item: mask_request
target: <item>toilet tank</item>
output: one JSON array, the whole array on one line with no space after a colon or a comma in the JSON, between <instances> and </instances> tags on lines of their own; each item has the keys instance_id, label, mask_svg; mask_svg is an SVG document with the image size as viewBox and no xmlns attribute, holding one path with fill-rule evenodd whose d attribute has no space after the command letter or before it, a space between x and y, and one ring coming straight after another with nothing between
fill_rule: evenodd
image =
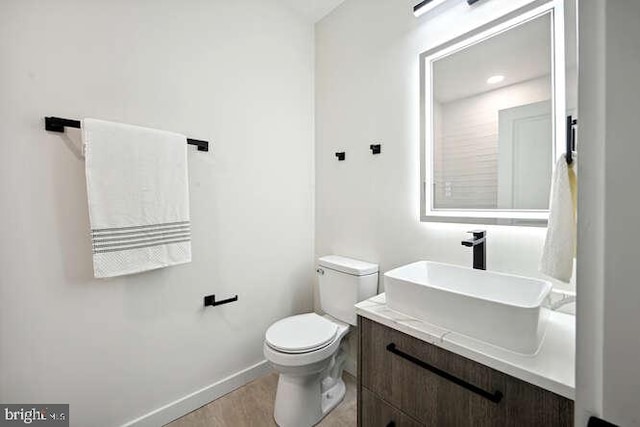
<instances>
[{"instance_id":1,"label":"toilet tank","mask_svg":"<svg viewBox=\"0 0 640 427\"><path fill-rule=\"evenodd\" d=\"M378 265L337 255L330 255L319 258L318 266L320 307L325 313L339 320L356 326L357 319L354 305L377 294L378 284Z\"/></svg>"}]
</instances>

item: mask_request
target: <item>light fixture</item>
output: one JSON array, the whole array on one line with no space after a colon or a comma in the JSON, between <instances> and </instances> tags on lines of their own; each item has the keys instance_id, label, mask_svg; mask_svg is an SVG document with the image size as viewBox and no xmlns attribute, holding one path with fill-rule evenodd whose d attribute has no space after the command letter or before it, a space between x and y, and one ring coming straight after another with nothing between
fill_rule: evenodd
<instances>
[{"instance_id":1,"label":"light fixture","mask_svg":"<svg viewBox=\"0 0 640 427\"><path fill-rule=\"evenodd\" d=\"M506 78L502 75L495 75L488 78L487 81L488 84L496 84L501 82Z\"/></svg>"},{"instance_id":2,"label":"light fixture","mask_svg":"<svg viewBox=\"0 0 640 427\"><path fill-rule=\"evenodd\" d=\"M419 3L413 8L414 15L417 17L421 16L431 10L448 0L424 0Z\"/></svg>"},{"instance_id":3,"label":"light fixture","mask_svg":"<svg viewBox=\"0 0 640 427\"><path fill-rule=\"evenodd\" d=\"M413 11L416 18L422 15L435 8L443 3L448 0L422 0L415 7L414 5ZM480 0L467 0L467 4L470 6Z\"/></svg>"}]
</instances>

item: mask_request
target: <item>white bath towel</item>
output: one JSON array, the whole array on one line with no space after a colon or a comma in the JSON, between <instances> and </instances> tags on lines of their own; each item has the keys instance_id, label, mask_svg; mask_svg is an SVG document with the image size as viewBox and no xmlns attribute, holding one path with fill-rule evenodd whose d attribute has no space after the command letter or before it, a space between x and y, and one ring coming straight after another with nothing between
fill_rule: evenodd
<instances>
[{"instance_id":1,"label":"white bath towel","mask_svg":"<svg viewBox=\"0 0 640 427\"><path fill-rule=\"evenodd\" d=\"M190 227L186 137L178 134L140 127L92 119L84 119L82 125L89 210L92 238L94 275L103 278L136 273L191 261Z\"/></svg>"},{"instance_id":2,"label":"white bath towel","mask_svg":"<svg viewBox=\"0 0 640 427\"><path fill-rule=\"evenodd\" d=\"M550 200L550 210L546 238L540 264L540 272L562 281L569 282L572 276L576 242L576 217L570 179L570 172L564 155L557 161L552 181Z\"/></svg>"}]
</instances>

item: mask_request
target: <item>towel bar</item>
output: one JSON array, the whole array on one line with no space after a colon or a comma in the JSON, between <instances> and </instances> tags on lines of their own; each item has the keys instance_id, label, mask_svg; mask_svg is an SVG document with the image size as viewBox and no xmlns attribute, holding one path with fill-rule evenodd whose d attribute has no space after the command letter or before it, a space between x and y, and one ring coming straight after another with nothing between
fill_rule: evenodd
<instances>
[{"instance_id":1,"label":"towel bar","mask_svg":"<svg viewBox=\"0 0 640 427\"><path fill-rule=\"evenodd\" d=\"M65 127L76 128L81 129L81 122L77 120L68 119L56 117L45 117L45 129L48 131L64 133ZM207 141L188 138L186 142L190 145L193 145L197 147L198 151L209 151L209 142Z\"/></svg>"},{"instance_id":2,"label":"towel bar","mask_svg":"<svg viewBox=\"0 0 640 427\"><path fill-rule=\"evenodd\" d=\"M576 128L578 121L569 114L566 121L566 152L565 156L568 164L572 164L573 160L573 153L576 149Z\"/></svg>"}]
</instances>

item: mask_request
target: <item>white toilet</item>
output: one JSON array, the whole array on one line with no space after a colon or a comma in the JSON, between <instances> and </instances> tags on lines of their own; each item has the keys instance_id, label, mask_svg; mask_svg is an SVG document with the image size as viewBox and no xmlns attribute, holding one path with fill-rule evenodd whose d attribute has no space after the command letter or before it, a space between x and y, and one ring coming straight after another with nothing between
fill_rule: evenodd
<instances>
[{"instance_id":1,"label":"white toilet","mask_svg":"<svg viewBox=\"0 0 640 427\"><path fill-rule=\"evenodd\" d=\"M292 316L276 322L268 329L265 336L264 351L265 357L279 374L274 414L275 422L282 427L303 427L315 425L343 400L346 386L341 378L346 356L341 344L344 337L356 323L355 304L377 294L378 281L378 265L339 256L332 255L320 258L318 267L320 304L326 315L322 316L314 313Z\"/></svg>"}]
</instances>

